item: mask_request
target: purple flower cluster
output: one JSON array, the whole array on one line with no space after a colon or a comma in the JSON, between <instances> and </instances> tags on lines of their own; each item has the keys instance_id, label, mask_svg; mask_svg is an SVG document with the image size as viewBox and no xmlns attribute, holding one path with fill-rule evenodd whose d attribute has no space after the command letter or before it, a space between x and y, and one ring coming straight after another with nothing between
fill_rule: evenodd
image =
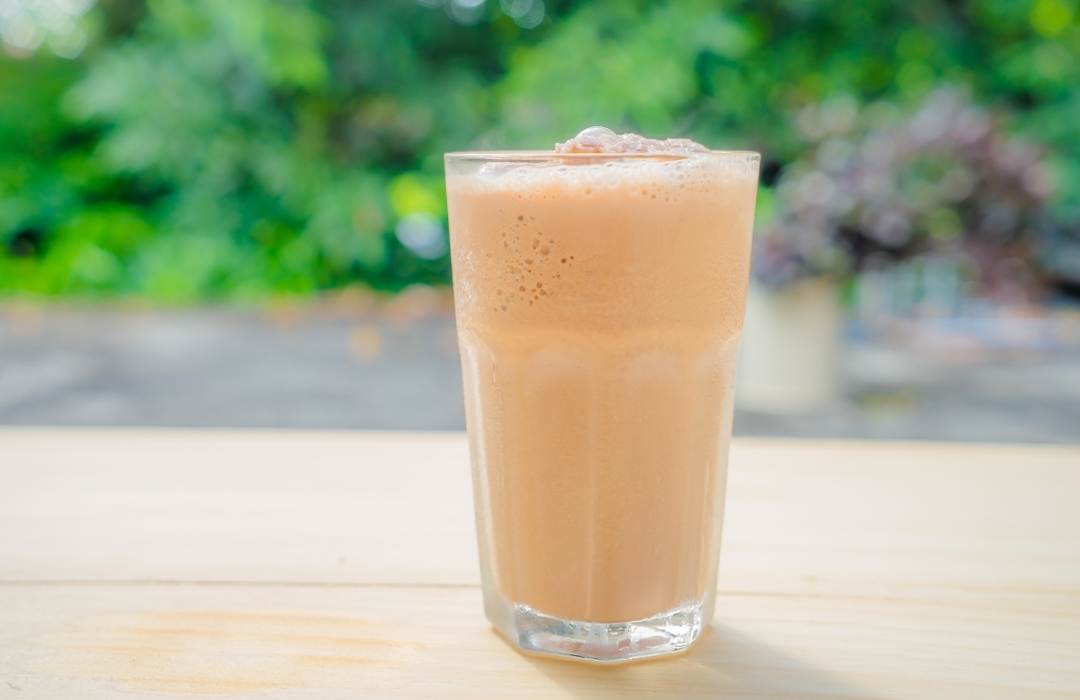
<instances>
[{"instance_id":1,"label":"purple flower cluster","mask_svg":"<svg viewBox=\"0 0 1080 700\"><path fill-rule=\"evenodd\" d=\"M785 169L775 189L776 210L755 241L754 269L756 278L767 285L782 286L804 277L823 276L843 278L868 267L875 267L929 252L959 254L972 262L977 275L1002 256L1032 261L1038 233L1047 220L1047 203L1052 191L1052 179L1039 148L1007 134L992 113L973 104L964 91L944 87L933 92L910 113L887 102L860 106L851 98L834 99L800 112L795 124L808 145L803 157Z\"/></svg>"}]
</instances>

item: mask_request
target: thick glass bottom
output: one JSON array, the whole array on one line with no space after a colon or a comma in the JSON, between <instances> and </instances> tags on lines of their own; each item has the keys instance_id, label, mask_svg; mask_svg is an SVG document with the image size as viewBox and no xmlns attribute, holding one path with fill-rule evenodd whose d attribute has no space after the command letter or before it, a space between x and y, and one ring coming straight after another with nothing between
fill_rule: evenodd
<instances>
[{"instance_id":1,"label":"thick glass bottom","mask_svg":"<svg viewBox=\"0 0 1080 700\"><path fill-rule=\"evenodd\" d=\"M546 615L523 604L502 604L504 609L491 616L496 628L512 643L525 652L602 664L614 664L677 653L686 650L699 636L703 627L702 603L697 603L673 609L646 619L621 622L590 622L562 619Z\"/></svg>"}]
</instances>

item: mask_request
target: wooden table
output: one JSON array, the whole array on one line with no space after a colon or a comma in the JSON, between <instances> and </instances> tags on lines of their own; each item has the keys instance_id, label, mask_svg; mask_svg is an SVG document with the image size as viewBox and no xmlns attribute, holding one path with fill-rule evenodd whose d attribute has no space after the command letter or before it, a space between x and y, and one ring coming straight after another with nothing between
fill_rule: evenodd
<instances>
[{"instance_id":1,"label":"wooden table","mask_svg":"<svg viewBox=\"0 0 1080 700\"><path fill-rule=\"evenodd\" d=\"M519 656L490 631L480 609L465 440L459 434L15 430L0 430L0 698L80 699L176 696L284 698L832 698L1005 699L1080 698L1080 450L1073 448L744 440L734 445L717 617L712 630L688 656L624 667L598 668Z\"/></svg>"}]
</instances>

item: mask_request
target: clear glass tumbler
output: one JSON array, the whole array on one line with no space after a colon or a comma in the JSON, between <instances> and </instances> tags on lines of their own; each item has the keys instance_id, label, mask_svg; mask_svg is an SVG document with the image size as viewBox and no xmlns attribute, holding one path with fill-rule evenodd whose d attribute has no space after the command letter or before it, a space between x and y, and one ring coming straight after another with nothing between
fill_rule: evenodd
<instances>
[{"instance_id":1,"label":"clear glass tumbler","mask_svg":"<svg viewBox=\"0 0 1080 700\"><path fill-rule=\"evenodd\" d=\"M463 371L485 609L495 628L520 650L598 662L618 662L682 651L696 639L712 614L723 512L736 354L743 320L759 156L753 152L711 152L676 155L572 154L529 152L452 153L445 156L456 312Z\"/></svg>"}]
</instances>

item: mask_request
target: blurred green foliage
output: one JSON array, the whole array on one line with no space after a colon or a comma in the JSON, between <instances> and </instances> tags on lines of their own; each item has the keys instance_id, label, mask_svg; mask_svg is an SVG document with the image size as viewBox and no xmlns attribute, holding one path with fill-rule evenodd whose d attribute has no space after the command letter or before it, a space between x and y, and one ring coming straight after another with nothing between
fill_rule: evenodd
<instances>
[{"instance_id":1,"label":"blurred green foliage","mask_svg":"<svg viewBox=\"0 0 1080 700\"><path fill-rule=\"evenodd\" d=\"M102 0L80 22L90 41L77 59L60 58L44 47L0 57L0 294L81 295L134 294L169 303L303 294L358 283L385 290L448 280L445 223L441 154L466 147L544 148L589 124L602 123L655 135L688 135L716 147L755 147L766 155L765 184L811 148L795 126L801 111L840 96L915 105L942 82L970 88L975 100L1008 115L1011 129L1043 146L1057 186L1051 204L1056 225L1074 231L1080 216L1080 28L1072 0L888 0L630 1L490 0L486 2L305 0Z\"/></svg>"}]
</instances>

